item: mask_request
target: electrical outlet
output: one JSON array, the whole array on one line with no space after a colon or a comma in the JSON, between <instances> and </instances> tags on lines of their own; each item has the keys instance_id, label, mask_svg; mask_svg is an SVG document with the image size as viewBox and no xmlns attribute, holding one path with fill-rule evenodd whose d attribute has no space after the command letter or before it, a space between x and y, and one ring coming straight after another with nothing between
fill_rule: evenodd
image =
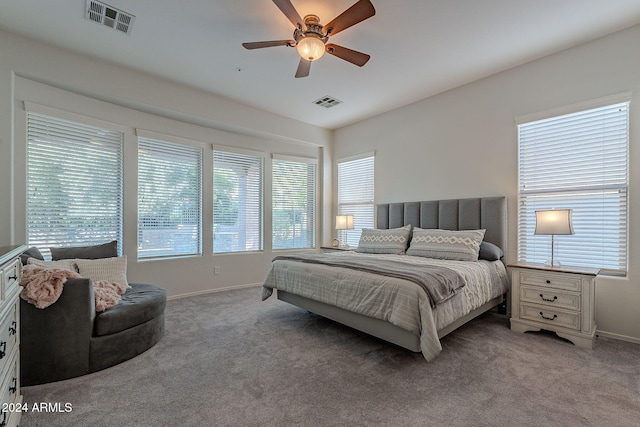
<instances>
[{"instance_id":1,"label":"electrical outlet","mask_svg":"<svg viewBox=\"0 0 640 427\"><path fill-rule=\"evenodd\" d=\"M220 266L214 266L214 275L220 275Z\"/></svg>"}]
</instances>

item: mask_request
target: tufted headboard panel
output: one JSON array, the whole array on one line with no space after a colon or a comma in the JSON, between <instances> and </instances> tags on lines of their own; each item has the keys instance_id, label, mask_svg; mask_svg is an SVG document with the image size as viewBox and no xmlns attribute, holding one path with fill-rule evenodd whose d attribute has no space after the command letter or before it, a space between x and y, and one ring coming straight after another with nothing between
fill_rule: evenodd
<instances>
[{"instance_id":1,"label":"tufted headboard panel","mask_svg":"<svg viewBox=\"0 0 640 427\"><path fill-rule=\"evenodd\" d=\"M486 229L484 240L499 246L506 254L507 238L507 204L506 197L484 197L416 202L405 202L381 204L376 205L376 228L383 229L395 228L410 224L416 227L427 229L465 230L472 229Z\"/></svg>"}]
</instances>

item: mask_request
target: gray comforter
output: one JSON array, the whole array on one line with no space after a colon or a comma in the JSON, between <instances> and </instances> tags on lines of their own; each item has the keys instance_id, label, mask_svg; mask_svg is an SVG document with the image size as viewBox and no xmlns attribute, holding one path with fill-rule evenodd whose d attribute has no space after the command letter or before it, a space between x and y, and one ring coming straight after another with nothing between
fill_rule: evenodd
<instances>
[{"instance_id":1,"label":"gray comforter","mask_svg":"<svg viewBox=\"0 0 640 427\"><path fill-rule=\"evenodd\" d=\"M283 255L275 257L273 261L282 260L296 261L347 268L408 280L418 284L428 294L431 307L438 305L452 297L465 286L465 282L459 273L447 267L431 265L427 266L421 265L419 266L403 262L377 259L345 257L338 254L315 254L301 254Z\"/></svg>"}]
</instances>

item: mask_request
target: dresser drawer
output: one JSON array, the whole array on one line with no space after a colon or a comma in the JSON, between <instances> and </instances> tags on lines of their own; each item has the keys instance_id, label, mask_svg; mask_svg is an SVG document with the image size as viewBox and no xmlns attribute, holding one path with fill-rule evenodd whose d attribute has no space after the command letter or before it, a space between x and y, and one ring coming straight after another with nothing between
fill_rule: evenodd
<instances>
[{"instance_id":1,"label":"dresser drawer","mask_svg":"<svg viewBox=\"0 0 640 427\"><path fill-rule=\"evenodd\" d=\"M2 320L0 324L0 366L10 356L17 344L18 334L17 326L18 324L18 303L13 303L7 315Z\"/></svg>"},{"instance_id":2,"label":"dresser drawer","mask_svg":"<svg viewBox=\"0 0 640 427\"><path fill-rule=\"evenodd\" d=\"M4 377L0 379L0 394L1 402L6 403L12 403L18 401L20 397L19 376L19 353L16 351L11 354L12 358L9 362L9 368Z\"/></svg>"},{"instance_id":3,"label":"dresser drawer","mask_svg":"<svg viewBox=\"0 0 640 427\"><path fill-rule=\"evenodd\" d=\"M570 310L580 311L581 307L581 294L558 290L557 289L549 288L525 286L521 286L521 291L520 301L538 304L542 304L555 307L558 307Z\"/></svg>"},{"instance_id":4,"label":"dresser drawer","mask_svg":"<svg viewBox=\"0 0 640 427\"><path fill-rule=\"evenodd\" d=\"M576 330L580 330L580 313L563 310L541 305L538 305L522 303L519 308L521 312L520 317L526 319L554 326L555 327L562 327Z\"/></svg>"},{"instance_id":5,"label":"dresser drawer","mask_svg":"<svg viewBox=\"0 0 640 427\"><path fill-rule=\"evenodd\" d=\"M582 282L580 277L572 276L565 274L558 274L527 270L519 272L520 278L520 283L523 285L528 285L539 286L549 288L561 289L580 292L582 288Z\"/></svg>"},{"instance_id":6,"label":"dresser drawer","mask_svg":"<svg viewBox=\"0 0 640 427\"><path fill-rule=\"evenodd\" d=\"M20 281L21 269L21 264L20 259L17 259L12 262L5 265L2 270L3 282L3 299L9 293L11 289L19 285Z\"/></svg>"}]
</instances>

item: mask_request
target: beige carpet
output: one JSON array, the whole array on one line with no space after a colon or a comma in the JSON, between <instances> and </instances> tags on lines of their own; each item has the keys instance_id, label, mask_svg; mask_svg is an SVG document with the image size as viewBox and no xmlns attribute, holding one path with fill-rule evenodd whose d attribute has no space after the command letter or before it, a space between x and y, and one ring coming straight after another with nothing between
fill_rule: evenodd
<instances>
[{"instance_id":1,"label":"beige carpet","mask_svg":"<svg viewBox=\"0 0 640 427\"><path fill-rule=\"evenodd\" d=\"M167 311L166 335L158 345L131 361L85 377L23 389L24 399L30 405L41 402L71 404L71 412L24 413L22 426L377 426L634 426L640 422L640 345L600 337L593 351L580 349L550 333L516 333L509 330L507 318L490 315L482 316L442 339L443 353L429 364L421 356L370 337L272 298L262 303L258 287L169 301Z\"/></svg>"}]
</instances>

